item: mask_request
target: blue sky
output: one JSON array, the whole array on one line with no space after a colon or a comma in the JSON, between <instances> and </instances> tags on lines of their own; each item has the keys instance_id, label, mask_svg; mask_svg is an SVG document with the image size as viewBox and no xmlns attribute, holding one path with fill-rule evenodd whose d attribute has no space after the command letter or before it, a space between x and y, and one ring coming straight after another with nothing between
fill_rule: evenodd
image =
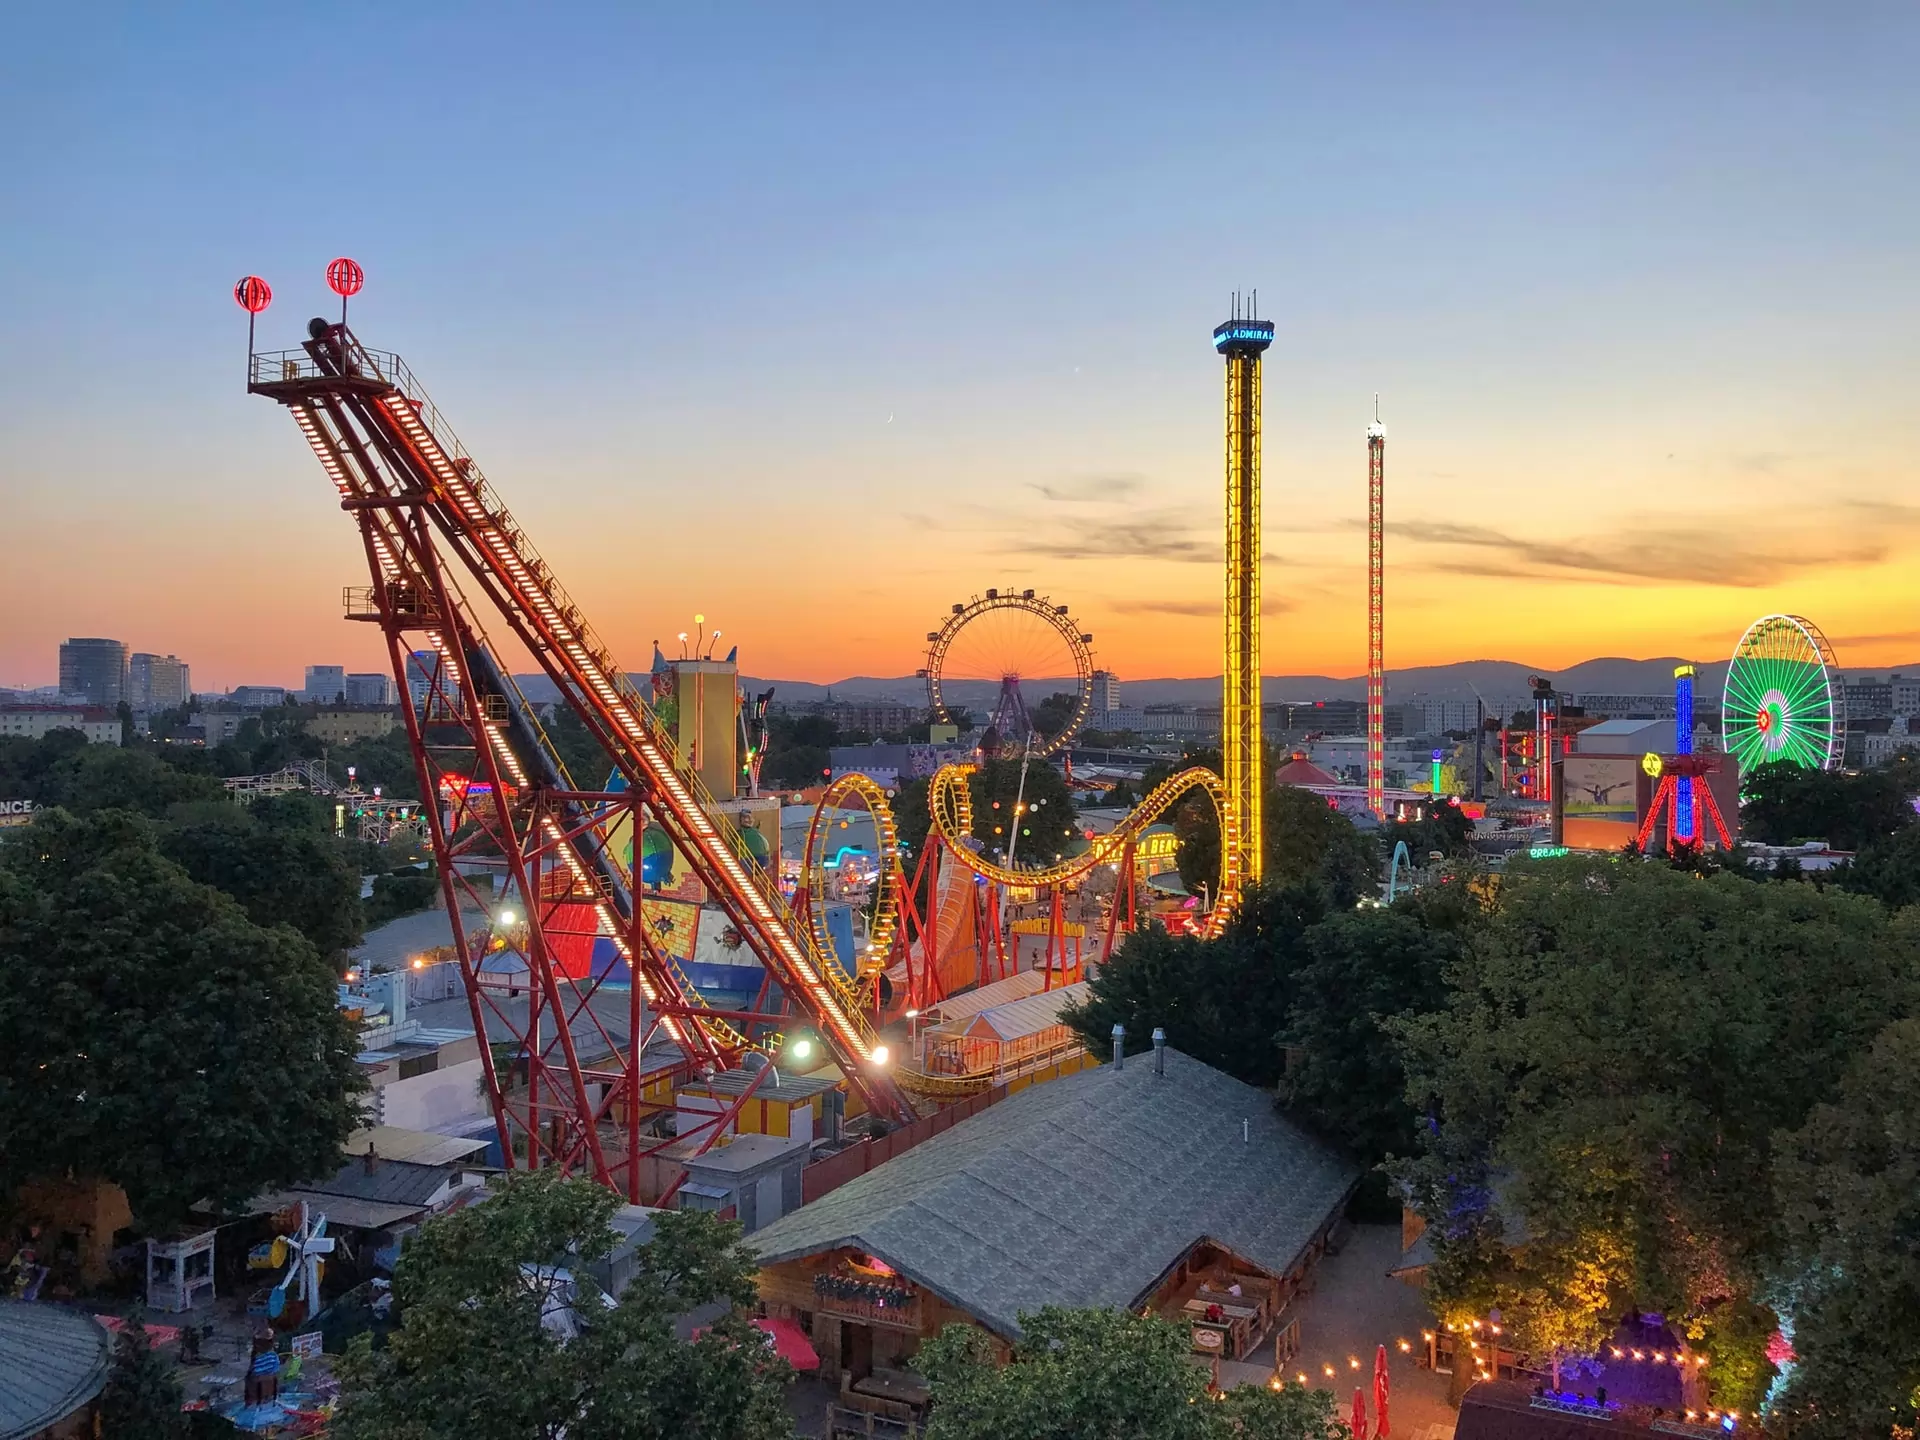
<instances>
[{"instance_id":1,"label":"blue sky","mask_svg":"<svg viewBox=\"0 0 1920 1440\"><path fill-rule=\"evenodd\" d=\"M1912 653L1913 471L1920 11L1911 6L1557 5L1428 7L378 7L36 11L15 18L0 70L5 222L0 228L0 481L24 547L7 570L0 683L49 678L59 637L98 632L189 656L200 685L295 679L302 662L374 659L336 605L357 564L353 534L288 422L242 392L244 320L227 293L250 270L275 285L261 343L295 344L336 253L368 268L354 323L368 343L404 353L600 628L630 657L701 608L742 636L749 669L804 678L911 671L920 637L952 598L1010 579L1072 597L1123 674L1209 674L1217 665L1217 565L1193 557L1218 529L1219 373L1206 341L1232 290L1255 286L1280 331L1267 371L1268 670L1352 673L1364 664L1363 426L1378 389L1390 431L1389 664L1500 655L1555 664L1597 653L1721 653L1766 608L1814 613L1855 664Z\"/></svg>"}]
</instances>

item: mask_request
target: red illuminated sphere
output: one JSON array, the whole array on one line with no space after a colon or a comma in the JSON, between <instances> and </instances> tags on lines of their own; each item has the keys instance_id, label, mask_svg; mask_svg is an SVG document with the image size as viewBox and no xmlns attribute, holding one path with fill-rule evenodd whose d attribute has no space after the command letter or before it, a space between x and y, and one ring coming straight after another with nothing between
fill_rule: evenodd
<instances>
[{"instance_id":1,"label":"red illuminated sphere","mask_svg":"<svg viewBox=\"0 0 1920 1440\"><path fill-rule=\"evenodd\" d=\"M364 271L357 261L342 257L332 261L327 268L327 281L333 292L344 298L358 293L364 284Z\"/></svg>"},{"instance_id":2,"label":"red illuminated sphere","mask_svg":"<svg viewBox=\"0 0 1920 1440\"><path fill-rule=\"evenodd\" d=\"M265 310L271 302L271 289L261 277L248 275L237 282L233 292L237 303L251 313L257 314Z\"/></svg>"}]
</instances>

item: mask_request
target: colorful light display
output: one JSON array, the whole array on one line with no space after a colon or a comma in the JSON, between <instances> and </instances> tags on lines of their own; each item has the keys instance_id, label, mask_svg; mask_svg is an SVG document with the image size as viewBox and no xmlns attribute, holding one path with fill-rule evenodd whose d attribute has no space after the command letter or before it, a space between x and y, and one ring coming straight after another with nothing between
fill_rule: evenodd
<instances>
[{"instance_id":1,"label":"colorful light display","mask_svg":"<svg viewBox=\"0 0 1920 1440\"><path fill-rule=\"evenodd\" d=\"M1738 760L1743 774L1762 764L1787 761L1808 769L1835 769L1843 762L1846 729L1844 697L1835 672L1837 665L1831 648L1814 624L1798 616L1775 614L1756 620L1741 638L1728 669L1722 707L1723 747Z\"/></svg>"}]
</instances>

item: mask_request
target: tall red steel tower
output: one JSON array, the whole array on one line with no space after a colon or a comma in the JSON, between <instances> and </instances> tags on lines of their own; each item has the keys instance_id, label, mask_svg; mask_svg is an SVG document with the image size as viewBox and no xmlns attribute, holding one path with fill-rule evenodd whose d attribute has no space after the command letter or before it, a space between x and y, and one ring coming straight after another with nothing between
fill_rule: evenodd
<instances>
[{"instance_id":1,"label":"tall red steel tower","mask_svg":"<svg viewBox=\"0 0 1920 1440\"><path fill-rule=\"evenodd\" d=\"M388 649L406 725L475 1031L490 1099L508 1167L553 1165L593 1176L634 1199L663 1200L662 1168L716 1141L772 1066L764 1064L731 1110L665 1135L675 1078L743 1064L751 1051L774 1052L792 1021L812 1030L870 1110L898 1122L914 1118L849 976L820 951L685 758L398 356L365 348L344 324L315 318L300 349L251 355L249 389L286 407L360 530L372 584L346 591L346 616L378 626ZM652 826L661 829L766 971L763 1003L745 1012L710 1008L677 963L637 888L633 858L614 851ZM489 606L598 741L625 789L574 783L479 619Z\"/></svg>"},{"instance_id":2,"label":"tall red steel tower","mask_svg":"<svg viewBox=\"0 0 1920 1440\"><path fill-rule=\"evenodd\" d=\"M1378 398L1376 394L1374 419L1367 431L1369 474L1369 541L1367 731L1367 805L1375 817L1385 818L1383 617L1384 619L1383 508L1385 431L1379 417Z\"/></svg>"}]
</instances>

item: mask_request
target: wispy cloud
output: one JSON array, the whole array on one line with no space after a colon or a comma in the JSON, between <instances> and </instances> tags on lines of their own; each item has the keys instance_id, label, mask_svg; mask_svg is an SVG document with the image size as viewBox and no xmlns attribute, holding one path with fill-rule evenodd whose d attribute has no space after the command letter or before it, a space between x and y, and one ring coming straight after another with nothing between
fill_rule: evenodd
<instances>
[{"instance_id":1,"label":"wispy cloud","mask_svg":"<svg viewBox=\"0 0 1920 1440\"><path fill-rule=\"evenodd\" d=\"M1828 642L1837 649L1844 647L1860 647L1884 644L1920 644L1920 628L1900 631L1872 634L1832 636Z\"/></svg>"},{"instance_id":2,"label":"wispy cloud","mask_svg":"<svg viewBox=\"0 0 1920 1440\"><path fill-rule=\"evenodd\" d=\"M1537 539L1479 525L1419 519L1388 524L1388 535L1438 549L1470 552L1423 559L1419 568L1441 573L1530 579L1578 577L1605 584L1688 583L1735 588L1756 588L1776 582L1784 575L1817 568L1878 563L1892 554L1893 532L1920 528L1920 507L1873 505L1864 502L1823 533L1786 534L1734 522L1715 526L1677 524L1655 520L1631 529L1573 541Z\"/></svg>"},{"instance_id":3,"label":"wispy cloud","mask_svg":"<svg viewBox=\"0 0 1920 1440\"><path fill-rule=\"evenodd\" d=\"M1106 475L1090 475L1050 482L1029 482L1028 487L1050 501L1073 504L1088 504L1121 499L1139 492L1144 488L1145 478L1139 474L1121 473Z\"/></svg>"},{"instance_id":4,"label":"wispy cloud","mask_svg":"<svg viewBox=\"0 0 1920 1440\"><path fill-rule=\"evenodd\" d=\"M1223 604L1221 600L1136 599L1111 600L1108 607L1118 614L1162 614L1214 618L1222 615ZM1298 607L1292 599L1268 595L1262 598L1262 615L1275 615L1287 613Z\"/></svg>"},{"instance_id":5,"label":"wispy cloud","mask_svg":"<svg viewBox=\"0 0 1920 1440\"><path fill-rule=\"evenodd\" d=\"M1008 553L1058 559L1144 559L1191 563L1219 563L1221 551L1220 540L1194 525L1188 511L1169 509L1118 517L1092 517L1036 535L1008 539Z\"/></svg>"}]
</instances>

